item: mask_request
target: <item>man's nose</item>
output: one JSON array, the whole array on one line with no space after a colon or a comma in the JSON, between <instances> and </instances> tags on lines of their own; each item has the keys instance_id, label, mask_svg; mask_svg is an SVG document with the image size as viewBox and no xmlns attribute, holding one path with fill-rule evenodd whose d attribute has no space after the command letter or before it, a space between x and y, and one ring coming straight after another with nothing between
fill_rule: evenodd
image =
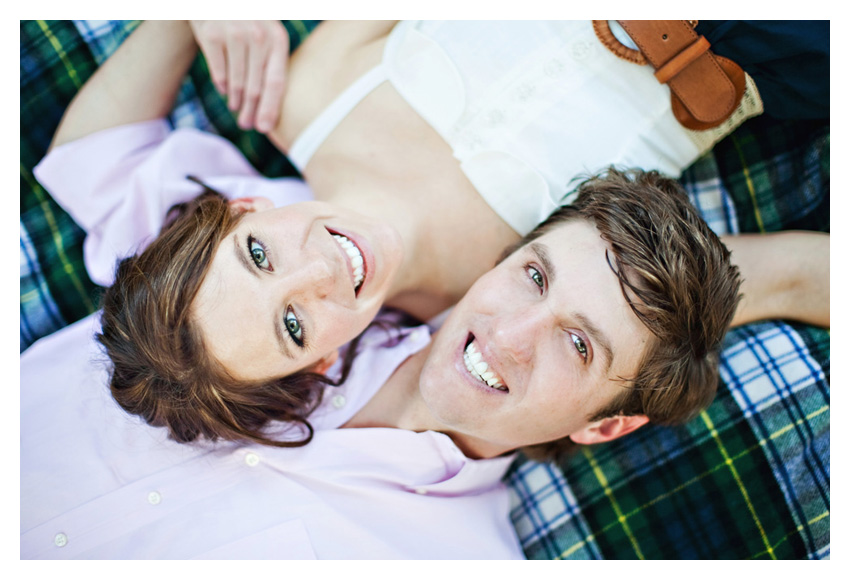
<instances>
[{"instance_id":1,"label":"man's nose","mask_svg":"<svg viewBox=\"0 0 850 580\"><path fill-rule=\"evenodd\" d=\"M508 304L509 311L501 313L494 321L492 339L493 345L502 356L510 357L516 364L531 364L533 354L545 324L546 313L543 308L533 306L511 308Z\"/></svg>"}]
</instances>

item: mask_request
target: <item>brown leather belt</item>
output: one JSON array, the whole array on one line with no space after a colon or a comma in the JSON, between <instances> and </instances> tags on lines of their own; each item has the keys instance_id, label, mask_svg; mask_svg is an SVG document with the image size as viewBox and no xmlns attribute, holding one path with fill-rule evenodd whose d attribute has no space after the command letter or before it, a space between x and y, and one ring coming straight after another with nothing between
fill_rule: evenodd
<instances>
[{"instance_id":1,"label":"brown leather belt","mask_svg":"<svg viewBox=\"0 0 850 580\"><path fill-rule=\"evenodd\" d=\"M695 22L680 20L662 20L658 21L632 20L617 21L629 35L638 47L639 51L626 47L615 38L606 20L595 20L592 25L601 42L617 56L638 64L649 64L653 66L657 80L670 87L673 115L684 127L695 130L704 130L716 127L732 115L740 103L746 89L746 75L738 65L729 59L712 54L708 40L695 32Z\"/></svg>"}]
</instances>

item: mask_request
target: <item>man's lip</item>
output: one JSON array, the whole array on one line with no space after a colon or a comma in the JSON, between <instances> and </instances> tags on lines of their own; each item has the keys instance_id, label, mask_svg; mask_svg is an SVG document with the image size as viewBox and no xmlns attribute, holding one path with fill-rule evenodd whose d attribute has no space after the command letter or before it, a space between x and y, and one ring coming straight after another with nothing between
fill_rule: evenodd
<instances>
[{"instance_id":1,"label":"man's lip","mask_svg":"<svg viewBox=\"0 0 850 580\"><path fill-rule=\"evenodd\" d=\"M484 382L471 375L464 361L464 354L468 345L474 340L478 340L472 332L469 332L465 341L461 343L455 366L459 373L463 375L465 381L469 384L479 389L483 392L492 395L506 395L510 394L510 388L505 385L508 390L504 391L492 388ZM479 351L483 353L483 348L479 340ZM497 372L496 374L500 377L503 376ZM488 365L491 363L488 360Z\"/></svg>"},{"instance_id":2,"label":"man's lip","mask_svg":"<svg viewBox=\"0 0 850 580\"><path fill-rule=\"evenodd\" d=\"M374 268L374 258L369 247L361 237L344 230L325 227L329 233L343 236L350 240L359 250L364 261L363 265L364 273L364 277L359 289L355 291L355 298L359 297L371 279ZM340 245L334 239L334 243L340 251L352 282L354 286L354 276L353 269L350 258Z\"/></svg>"}]
</instances>

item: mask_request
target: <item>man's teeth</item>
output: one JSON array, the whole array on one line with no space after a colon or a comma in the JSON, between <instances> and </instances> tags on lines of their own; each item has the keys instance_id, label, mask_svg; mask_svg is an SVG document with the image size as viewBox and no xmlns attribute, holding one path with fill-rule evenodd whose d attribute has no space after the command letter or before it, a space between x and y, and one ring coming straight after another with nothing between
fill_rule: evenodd
<instances>
[{"instance_id":1,"label":"man's teeth","mask_svg":"<svg viewBox=\"0 0 850 580\"><path fill-rule=\"evenodd\" d=\"M349 257L353 271L355 290L358 290L364 279L364 271L363 267L364 261L361 253L355 244L352 243L347 237L337 234L332 234L333 236Z\"/></svg>"},{"instance_id":2,"label":"man's teeth","mask_svg":"<svg viewBox=\"0 0 850 580\"><path fill-rule=\"evenodd\" d=\"M491 387L498 390L507 391L507 389L499 376L489 369L488 363L484 361L482 356L475 345L474 340L466 348L464 354L464 362L469 372L474 376L487 384Z\"/></svg>"}]
</instances>

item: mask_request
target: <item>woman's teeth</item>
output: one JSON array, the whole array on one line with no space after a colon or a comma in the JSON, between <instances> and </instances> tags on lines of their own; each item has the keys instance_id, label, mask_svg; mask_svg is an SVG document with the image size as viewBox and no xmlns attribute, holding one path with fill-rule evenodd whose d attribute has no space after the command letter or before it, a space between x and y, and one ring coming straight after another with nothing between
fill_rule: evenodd
<instances>
[{"instance_id":1,"label":"woman's teeth","mask_svg":"<svg viewBox=\"0 0 850 580\"><path fill-rule=\"evenodd\" d=\"M489 369L488 363L484 361L481 354L477 349L473 340L466 348L464 354L464 361L468 370L472 375L496 390L504 391L508 390L498 375Z\"/></svg>"},{"instance_id":2,"label":"woman's teeth","mask_svg":"<svg viewBox=\"0 0 850 580\"><path fill-rule=\"evenodd\" d=\"M357 246L344 236L337 234L332 234L335 239L340 245L349 257L352 266L354 281L355 291L358 291L364 279L364 271L363 266L364 262L363 257Z\"/></svg>"}]
</instances>

